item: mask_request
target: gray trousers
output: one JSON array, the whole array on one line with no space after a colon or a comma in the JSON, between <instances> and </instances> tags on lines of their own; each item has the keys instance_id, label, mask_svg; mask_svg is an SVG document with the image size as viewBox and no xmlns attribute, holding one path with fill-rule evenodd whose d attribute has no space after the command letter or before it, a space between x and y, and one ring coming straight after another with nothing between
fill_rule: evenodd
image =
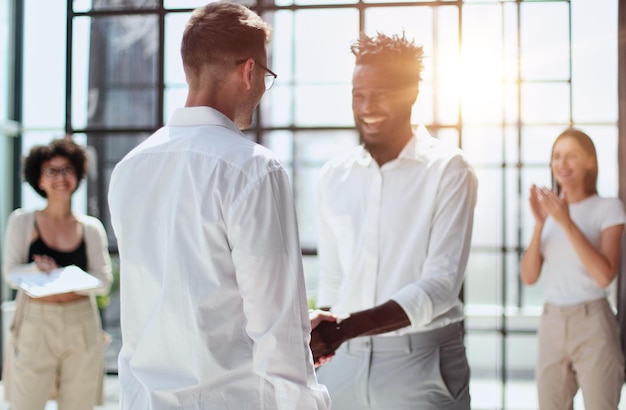
<instances>
[{"instance_id":1,"label":"gray trousers","mask_svg":"<svg viewBox=\"0 0 626 410\"><path fill-rule=\"evenodd\" d=\"M333 410L363 410L367 409L386 410L422 409L427 410L470 410L469 379L469 368L465 352L461 324L456 323L437 330L396 337L362 337L351 340L342 345L331 362L318 368L317 375L319 382L327 386L331 397Z\"/></svg>"}]
</instances>

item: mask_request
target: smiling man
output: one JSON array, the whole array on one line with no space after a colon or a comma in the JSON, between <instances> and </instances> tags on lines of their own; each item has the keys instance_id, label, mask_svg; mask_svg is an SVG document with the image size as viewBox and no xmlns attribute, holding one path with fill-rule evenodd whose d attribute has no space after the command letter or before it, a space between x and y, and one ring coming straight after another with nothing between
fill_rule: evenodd
<instances>
[{"instance_id":1,"label":"smiling man","mask_svg":"<svg viewBox=\"0 0 626 410\"><path fill-rule=\"evenodd\" d=\"M431 137L424 127L414 128L411 123L412 107L418 95L423 63L423 49L404 36L379 34L374 37L363 36L351 47L356 60L353 76L352 108L362 144L349 153L329 161L321 172L319 191L319 245L320 279L317 305L338 315L338 323L324 322L313 331L311 344L315 358L337 352L332 361L318 369L318 379L327 386L335 409L470 409L469 374L462 333L463 307L459 297L470 246L477 187L475 174L459 149Z\"/></svg>"}]
</instances>

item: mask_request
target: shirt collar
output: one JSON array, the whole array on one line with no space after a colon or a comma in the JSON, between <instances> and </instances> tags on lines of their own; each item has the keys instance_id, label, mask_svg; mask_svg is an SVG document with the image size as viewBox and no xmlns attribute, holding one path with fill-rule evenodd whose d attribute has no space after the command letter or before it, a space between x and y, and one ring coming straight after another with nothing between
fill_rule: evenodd
<instances>
[{"instance_id":1,"label":"shirt collar","mask_svg":"<svg viewBox=\"0 0 626 410\"><path fill-rule=\"evenodd\" d=\"M223 126L243 135L233 121L219 111L207 106L196 106L194 107L189 107L179 108L174 111L167 125L171 127L197 126L212 125Z\"/></svg>"},{"instance_id":2,"label":"shirt collar","mask_svg":"<svg viewBox=\"0 0 626 410\"><path fill-rule=\"evenodd\" d=\"M433 140L425 126L419 125L408 142L398 155L397 159L391 162L403 159L413 160L420 162L427 162L426 154L432 146L434 141ZM369 167L373 160L371 155L363 145L361 145L353 158L353 164L366 167Z\"/></svg>"}]
</instances>

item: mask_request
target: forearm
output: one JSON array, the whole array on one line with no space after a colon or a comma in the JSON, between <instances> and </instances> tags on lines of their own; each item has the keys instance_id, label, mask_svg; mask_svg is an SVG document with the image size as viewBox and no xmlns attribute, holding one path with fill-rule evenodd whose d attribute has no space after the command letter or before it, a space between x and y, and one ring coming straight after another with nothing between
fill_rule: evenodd
<instances>
[{"instance_id":1,"label":"forearm","mask_svg":"<svg viewBox=\"0 0 626 410\"><path fill-rule=\"evenodd\" d=\"M410 325L411 323L406 313L397 302L391 300L385 303L369 309L353 313L338 324L344 340L348 340L355 337L376 335L396 330Z\"/></svg>"},{"instance_id":2,"label":"forearm","mask_svg":"<svg viewBox=\"0 0 626 410\"><path fill-rule=\"evenodd\" d=\"M586 270L599 286L603 288L609 285L616 275L617 267L614 263L595 246L590 242L573 221L569 221L567 225L563 227L572 245Z\"/></svg>"},{"instance_id":3,"label":"forearm","mask_svg":"<svg viewBox=\"0 0 626 410\"><path fill-rule=\"evenodd\" d=\"M538 279L540 275L543 263L543 257L540 248L541 232L543 228L543 224L537 223L536 222L531 240L523 256L520 266L520 275L523 283L527 285L534 284Z\"/></svg>"}]
</instances>

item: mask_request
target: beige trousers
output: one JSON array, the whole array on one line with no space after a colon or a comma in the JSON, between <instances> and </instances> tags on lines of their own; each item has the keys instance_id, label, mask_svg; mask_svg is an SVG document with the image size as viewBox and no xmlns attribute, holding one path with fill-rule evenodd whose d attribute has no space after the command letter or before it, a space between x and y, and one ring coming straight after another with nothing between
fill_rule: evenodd
<instances>
[{"instance_id":1,"label":"beige trousers","mask_svg":"<svg viewBox=\"0 0 626 410\"><path fill-rule=\"evenodd\" d=\"M540 410L572 409L574 396L580 387L586 409L601 410L613 410L617 409L624 380L624 357L620 346L619 329L615 316L606 298L567 307L545 304L538 332L538 359L536 371L539 405Z\"/></svg>"},{"instance_id":2,"label":"beige trousers","mask_svg":"<svg viewBox=\"0 0 626 410\"><path fill-rule=\"evenodd\" d=\"M15 331L9 383L11 410L31 410L44 409L51 392L56 390L56 399L59 410L87 410L95 407L100 396L104 371L104 346L100 318L92 297L64 304L41 303L29 299L25 304L21 323Z\"/></svg>"}]
</instances>

